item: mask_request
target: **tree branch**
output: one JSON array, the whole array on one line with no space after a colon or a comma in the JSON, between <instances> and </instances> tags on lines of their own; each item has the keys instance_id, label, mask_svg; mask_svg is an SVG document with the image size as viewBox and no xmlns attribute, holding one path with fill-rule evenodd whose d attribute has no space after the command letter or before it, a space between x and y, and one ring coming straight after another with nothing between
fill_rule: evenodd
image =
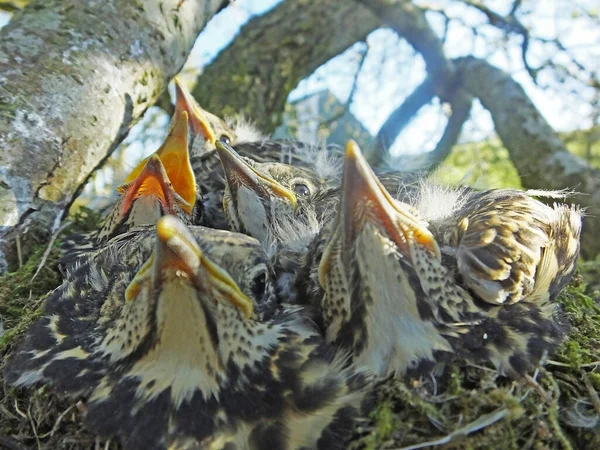
<instances>
[{"instance_id":1,"label":"tree branch","mask_svg":"<svg viewBox=\"0 0 600 450\"><path fill-rule=\"evenodd\" d=\"M264 15L250 20L242 29L231 45L222 51L200 76L193 93L202 106L219 115L243 114L256 120L256 125L265 133L271 133L280 122L287 97L300 81L314 72L318 67L359 41L363 41L369 33L380 26L380 21L370 11L353 1L327 2L316 0L285 1Z\"/></svg>"},{"instance_id":2,"label":"tree branch","mask_svg":"<svg viewBox=\"0 0 600 450\"><path fill-rule=\"evenodd\" d=\"M378 159L381 161L395 141L397 137L423 106L430 103L435 95L435 85L430 77L427 77L411 94L407 96L402 104L395 110L390 115L380 129L377 135L377 140L382 154Z\"/></svg>"},{"instance_id":3,"label":"tree branch","mask_svg":"<svg viewBox=\"0 0 600 450\"><path fill-rule=\"evenodd\" d=\"M0 270L16 266L15 242L19 239L25 257L36 242L46 240L58 226L79 184L124 138L146 109L156 101L170 79L182 66L199 32L221 1L215 0L149 0L145 1L111 0L100 2L89 0L36 0L15 15L9 24L0 30L0 147L3 151L0 155Z\"/></svg>"},{"instance_id":4,"label":"tree branch","mask_svg":"<svg viewBox=\"0 0 600 450\"><path fill-rule=\"evenodd\" d=\"M357 0L373 11L381 20L385 24L395 31L411 45L424 59L428 75L432 79L438 95L444 98L446 94L445 88L452 83L454 76L454 69L451 62L444 56L443 43L429 24L422 9L405 0Z\"/></svg>"},{"instance_id":5,"label":"tree branch","mask_svg":"<svg viewBox=\"0 0 600 450\"><path fill-rule=\"evenodd\" d=\"M452 111L447 123L443 134L436 146L435 149L427 154L428 163L425 170L431 171L441 164L449 154L459 138L464 124L469 119L473 97L462 89L457 91L455 96L450 103Z\"/></svg>"}]
</instances>

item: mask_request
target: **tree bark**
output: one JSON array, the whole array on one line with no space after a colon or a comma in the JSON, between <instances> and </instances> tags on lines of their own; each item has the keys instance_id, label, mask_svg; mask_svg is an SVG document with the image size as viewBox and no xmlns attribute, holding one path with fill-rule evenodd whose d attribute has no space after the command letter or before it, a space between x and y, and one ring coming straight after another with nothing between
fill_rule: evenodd
<instances>
[{"instance_id":1,"label":"tree bark","mask_svg":"<svg viewBox=\"0 0 600 450\"><path fill-rule=\"evenodd\" d=\"M302 79L311 74L314 70L358 41L364 40L369 33L380 26L380 22L368 9L351 0L335 1L304 0L300 1L285 1L271 11L262 16L253 19L244 26L232 44L221 52L200 77L193 94L203 107L221 116L241 113L254 120L259 129L265 133L270 133L279 125L287 97Z\"/></svg>"},{"instance_id":2,"label":"tree bark","mask_svg":"<svg viewBox=\"0 0 600 450\"><path fill-rule=\"evenodd\" d=\"M584 257L593 257L600 252L600 220L600 172L578 157L569 152L557 135L531 101L520 85L505 72L480 59L472 57L455 59L455 66L459 72L464 87L474 96L479 98L484 107L490 111L496 131L504 146L508 149L510 156L518 171L524 187L536 189L558 189L571 188L580 193L571 198L567 199L586 208L587 221L585 220L582 238L582 253Z\"/></svg>"},{"instance_id":3,"label":"tree bark","mask_svg":"<svg viewBox=\"0 0 600 450\"><path fill-rule=\"evenodd\" d=\"M9 24L0 31L0 180L0 270L16 267L18 246L24 259L33 245L46 238L57 226L78 187L93 169L116 148L147 108L155 102L172 76L180 70L200 30L220 5L221 0L37 0L15 15Z\"/></svg>"}]
</instances>

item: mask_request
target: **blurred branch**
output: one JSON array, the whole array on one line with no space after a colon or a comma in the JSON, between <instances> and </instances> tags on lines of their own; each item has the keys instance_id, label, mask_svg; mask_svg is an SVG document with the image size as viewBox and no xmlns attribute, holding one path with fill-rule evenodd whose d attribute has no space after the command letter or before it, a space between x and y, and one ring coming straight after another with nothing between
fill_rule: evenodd
<instances>
[{"instance_id":1,"label":"blurred branch","mask_svg":"<svg viewBox=\"0 0 600 450\"><path fill-rule=\"evenodd\" d=\"M479 1L475 0L460 0L464 3L482 12L487 18L489 24L506 32L516 34L522 36L521 53L521 58L524 66L533 81L537 84L537 76L539 69L535 69L531 67L528 61L527 56L530 40L529 30L516 18L516 13L522 1L514 1L508 16L504 16L492 10Z\"/></svg>"},{"instance_id":2,"label":"blurred branch","mask_svg":"<svg viewBox=\"0 0 600 450\"><path fill-rule=\"evenodd\" d=\"M428 76L432 78L433 84L436 88L438 96L444 97L447 84L452 82L454 75L454 69L451 62L444 56L443 43L429 24L422 9L406 0L357 0L373 11L383 23L395 31L411 45L424 59Z\"/></svg>"},{"instance_id":3,"label":"blurred branch","mask_svg":"<svg viewBox=\"0 0 600 450\"><path fill-rule=\"evenodd\" d=\"M12 0L10 1L0 1L0 10L3 11L10 12L14 12L20 10L26 6L32 0Z\"/></svg>"},{"instance_id":4,"label":"blurred branch","mask_svg":"<svg viewBox=\"0 0 600 450\"><path fill-rule=\"evenodd\" d=\"M155 105L163 110L170 116L174 113L174 106L171 100L171 98L167 89L165 89L160 96L156 102Z\"/></svg>"},{"instance_id":5,"label":"blurred branch","mask_svg":"<svg viewBox=\"0 0 600 450\"><path fill-rule=\"evenodd\" d=\"M451 109L451 113L442 136L438 142L434 150L428 154L428 162L426 170L431 171L441 164L449 154L459 138L464 124L469 118L472 105L473 97L464 90L459 89L450 103Z\"/></svg>"},{"instance_id":6,"label":"blurred branch","mask_svg":"<svg viewBox=\"0 0 600 450\"><path fill-rule=\"evenodd\" d=\"M361 57L356 71L353 78L353 83L347 101L337 109L337 111L335 114L331 115L325 120L319 122L320 126L328 126L342 117L349 109L352 104L357 87L358 79L364 65L369 48L365 42L365 49L360 51Z\"/></svg>"},{"instance_id":7,"label":"blurred branch","mask_svg":"<svg viewBox=\"0 0 600 450\"><path fill-rule=\"evenodd\" d=\"M369 47L367 43L365 43L365 47L360 52L360 58L358 66L354 76L352 86L348 98L346 102L346 107L349 108L353 102L354 96L356 92L358 84L358 80L363 68L365 60L369 50Z\"/></svg>"},{"instance_id":8,"label":"blurred branch","mask_svg":"<svg viewBox=\"0 0 600 450\"><path fill-rule=\"evenodd\" d=\"M600 216L600 172L589 165L582 159L570 153L519 84L507 73L493 66L484 60L472 57L463 57L453 61L463 81L462 86L473 96L479 98L482 104L491 114L498 135L509 152L510 156L518 171L524 187L534 189L575 189L579 194L569 199L585 208L588 216L596 217ZM587 219L582 237L582 253L584 257L592 257L600 252L600 240L596 239L600 232L600 221Z\"/></svg>"},{"instance_id":9,"label":"blurred branch","mask_svg":"<svg viewBox=\"0 0 600 450\"><path fill-rule=\"evenodd\" d=\"M377 140L382 154L387 153L390 147L405 127L410 123L413 118L423 106L431 102L435 94L435 86L431 78L427 77L411 94L407 96L402 104L395 110L390 115L380 129L377 135ZM379 160L383 160L380 156Z\"/></svg>"},{"instance_id":10,"label":"blurred branch","mask_svg":"<svg viewBox=\"0 0 600 450\"><path fill-rule=\"evenodd\" d=\"M439 96L442 101L452 101L456 96L456 82L455 71L452 61L448 60L444 54L443 43L432 28L426 18L424 10L404 0L359 0L381 18L382 22L390 27L409 43L423 58L426 65L427 77L388 118L377 134L378 152L370 156L370 161L375 164L385 161L389 152L389 148L401 132L424 105L430 103L434 96ZM453 128L448 131L448 136L439 143L440 148L438 154L444 153L448 144L452 145ZM455 121L461 124L458 128L459 133L465 118L461 121L458 116Z\"/></svg>"}]
</instances>

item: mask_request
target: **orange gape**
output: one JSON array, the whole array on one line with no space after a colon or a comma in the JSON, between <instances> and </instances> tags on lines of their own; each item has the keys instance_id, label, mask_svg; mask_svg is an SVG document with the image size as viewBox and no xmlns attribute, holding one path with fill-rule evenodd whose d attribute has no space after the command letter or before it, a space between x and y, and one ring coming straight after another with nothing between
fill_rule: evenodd
<instances>
[{"instance_id":1,"label":"orange gape","mask_svg":"<svg viewBox=\"0 0 600 450\"><path fill-rule=\"evenodd\" d=\"M171 188L186 202L181 206L186 213L191 213L195 203L197 194L195 177L190 162L188 144L188 112L183 111L163 144L154 154L159 158L166 174L166 181L170 182ZM156 184L150 181L146 184L144 179L138 181L150 158L150 156L140 162L125 180L125 184L140 183L137 187L147 189L147 192L158 193L158 191L152 189L160 186L163 192L162 197L165 201L165 190L161 183Z\"/></svg>"}]
</instances>

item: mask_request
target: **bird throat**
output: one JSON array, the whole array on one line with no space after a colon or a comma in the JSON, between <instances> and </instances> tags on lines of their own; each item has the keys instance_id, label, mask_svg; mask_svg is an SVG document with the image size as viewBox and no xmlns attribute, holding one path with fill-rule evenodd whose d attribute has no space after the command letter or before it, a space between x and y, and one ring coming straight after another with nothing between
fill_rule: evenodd
<instances>
[{"instance_id":1,"label":"bird throat","mask_svg":"<svg viewBox=\"0 0 600 450\"><path fill-rule=\"evenodd\" d=\"M199 390L205 398L214 397L218 399L221 382L225 376L214 337L211 333L214 326L208 313L197 297L198 291L186 280L175 279L164 283L156 301L156 308L154 312L149 308L136 314L130 313L135 302L144 302L142 298L134 298L131 302L128 328L132 329L155 327L155 332L146 334L151 341L148 345L139 345L145 351L126 374L139 380L137 395L147 399L153 398L165 391L169 390L173 403L177 405L190 398ZM129 339L124 331L118 340Z\"/></svg>"},{"instance_id":2,"label":"bird throat","mask_svg":"<svg viewBox=\"0 0 600 450\"><path fill-rule=\"evenodd\" d=\"M367 230L360 234L355 242L354 256L347 260L348 264L344 264L351 301L349 320L340 328L339 337L348 336L347 330L352 328L354 360L358 365L365 365L381 376L393 373L402 374L426 360L433 361L435 351L450 351L450 344L438 332L434 323L423 315L426 305L419 304L424 300L418 292L418 280L412 278L399 259L403 257L396 252L393 243L374 230ZM339 342L346 346L348 342Z\"/></svg>"}]
</instances>

